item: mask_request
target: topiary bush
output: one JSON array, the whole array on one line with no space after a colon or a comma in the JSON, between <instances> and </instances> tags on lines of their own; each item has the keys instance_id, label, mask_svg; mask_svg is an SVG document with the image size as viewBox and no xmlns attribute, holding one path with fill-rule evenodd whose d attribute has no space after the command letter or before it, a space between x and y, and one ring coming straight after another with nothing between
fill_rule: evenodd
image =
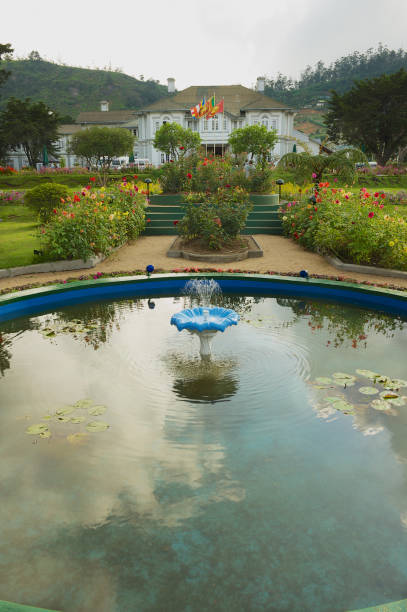
<instances>
[{"instance_id":1,"label":"topiary bush","mask_svg":"<svg viewBox=\"0 0 407 612\"><path fill-rule=\"evenodd\" d=\"M62 201L68 197L69 191L67 187L63 185L52 183L45 183L27 191L24 197L24 203L27 205L37 213L41 222L45 224L52 218L52 210L60 206Z\"/></svg>"}]
</instances>

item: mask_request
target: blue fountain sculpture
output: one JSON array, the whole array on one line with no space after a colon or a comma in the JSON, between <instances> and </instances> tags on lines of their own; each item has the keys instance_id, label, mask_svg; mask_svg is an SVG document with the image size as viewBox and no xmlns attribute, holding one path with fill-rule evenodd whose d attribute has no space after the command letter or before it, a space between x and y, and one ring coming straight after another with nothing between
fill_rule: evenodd
<instances>
[{"instance_id":1,"label":"blue fountain sculpture","mask_svg":"<svg viewBox=\"0 0 407 612\"><path fill-rule=\"evenodd\" d=\"M211 341L218 331L224 332L227 327L238 324L240 316L233 310L215 306L210 308L205 306L186 309L173 315L170 322L172 325L176 325L179 331L186 329L191 333L198 334L200 341L200 353L202 357L209 357L211 354Z\"/></svg>"}]
</instances>

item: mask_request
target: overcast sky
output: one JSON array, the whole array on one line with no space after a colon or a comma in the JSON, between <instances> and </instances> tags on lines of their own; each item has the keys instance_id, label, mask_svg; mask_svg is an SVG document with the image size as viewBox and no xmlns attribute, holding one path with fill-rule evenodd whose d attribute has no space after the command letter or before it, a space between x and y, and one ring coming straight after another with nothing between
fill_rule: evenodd
<instances>
[{"instance_id":1,"label":"overcast sky","mask_svg":"<svg viewBox=\"0 0 407 612\"><path fill-rule=\"evenodd\" d=\"M21 0L15 4L7 2L2 9L0 28L0 43L12 43L16 57L25 56L35 48L43 58L84 67L119 67L124 73L138 77L142 75L166 83L167 77L175 77L178 91L190 85L233 84L254 85L258 75L273 77L279 72L297 78L307 65L313 65L320 59L327 63L356 50L363 51L382 43L392 49L407 48L407 0L254 0L119 0L70 0L66 2Z\"/></svg>"}]
</instances>

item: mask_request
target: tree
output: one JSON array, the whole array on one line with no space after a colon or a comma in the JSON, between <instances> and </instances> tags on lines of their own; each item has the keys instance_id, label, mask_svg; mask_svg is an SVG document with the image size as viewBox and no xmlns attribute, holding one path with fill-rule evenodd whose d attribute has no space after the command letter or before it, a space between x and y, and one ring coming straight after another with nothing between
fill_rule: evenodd
<instances>
[{"instance_id":1,"label":"tree","mask_svg":"<svg viewBox=\"0 0 407 612\"><path fill-rule=\"evenodd\" d=\"M384 74L380 77L362 81L356 81L354 87L343 95L339 95L336 91L332 91L332 96L329 102L329 111L325 118L328 129L328 135L333 142L345 142L359 147L367 153L375 158L380 165L385 165L390 158L397 154L398 150L407 144L407 72L403 68L395 74Z\"/></svg>"},{"instance_id":2,"label":"tree","mask_svg":"<svg viewBox=\"0 0 407 612\"><path fill-rule=\"evenodd\" d=\"M10 44L0 44L0 61L3 59L2 56L12 54L13 50ZM11 73L11 72L4 69L0 69L0 86L8 79Z\"/></svg>"},{"instance_id":3,"label":"tree","mask_svg":"<svg viewBox=\"0 0 407 612\"><path fill-rule=\"evenodd\" d=\"M346 148L330 155L312 155L306 152L298 153L289 153L283 156L278 165L282 169L294 171L298 180L303 181L310 181L312 177L315 182L320 182L324 172L334 172L344 181L351 182L355 175L357 162L367 162L366 156L359 150Z\"/></svg>"},{"instance_id":4,"label":"tree","mask_svg":"<svg viewBox=\"0 0 407 612\"><path fill-rule=\"evenodd\" d=\"M44 146L49 154L56 155L58 150L56 143L58 136L59 115L42 102L32 102L29 98L22 100L11 98L8 102L6 108L0 115L0 142L4 142L7 148L13 149L22 146L31 167L35 167L36 163L41 162Z\"/></svg>"},{"instance_id":5,"label":"tree","mask_svg":"<svg viewBox=\"0 0 407 612\"><path fill-rule=\"evenodd\" d=\"M253 125L234 130L230 135L228 141L232 148L233 153L238 154L242 153L251 154L252 160L255 156L261 169L265 168L267 163L267 159L278 139L276 130L272 130L268 131L266 127L262 125Z\"/></svg>"},{"instance_id":6,"label":"tree","mask_svg":"<svg viewBox=\"0 0 407 612\"><path fill-rule=\"evenodd\" d=\"M70 146L70 150L76 155L85 159L89 166L97 168L101 166L104 177L103 182L106 183L106 175L114 158L126 155L131 153L133 149L134 137L130 131L123 128L91 127L78 132L73 135Z\"/></svg>"},{"instance_id":7,"label":"tree","mask_svg":"<svg viewBox=\"0 0 407 612\"><path fill-rule=\"evenodd\" d=\"M201 140L199 134L189 129L186 129L176 123L164 123L156 132L153 144L154 147L159 150L170 156L171 159L175 160L188 154L198 150L201 143Z\"/></svg>"}]
</instances>

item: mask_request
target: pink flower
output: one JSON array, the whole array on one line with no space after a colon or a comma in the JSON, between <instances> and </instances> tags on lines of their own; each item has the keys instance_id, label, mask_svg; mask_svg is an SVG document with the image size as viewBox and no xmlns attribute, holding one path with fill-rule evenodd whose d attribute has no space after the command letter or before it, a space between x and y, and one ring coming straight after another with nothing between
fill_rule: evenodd
<instances>
[{"instance_id":1,"label":"pink flower","mask_svg":"<svg viewBox=\"0 0 407 612\"><path fill-rule=\"evenodd\" d=\"M383 203L382 205L381 203L379 206L380 209L383 209L384 207Z\"/></svg>"},{"instance_id":2,"label":"pink flower","mask_svg":"<svg viewBox=\"0 0 407 612\"><path fill-rule=\"evenodd\" d=\"M339 180L336 178L334 178L334 182L337 182Z\"/></svg>"},{"instance_id":3,"label":"pink flower","mask_svg":"<svg viewBox=\"0 0 407 612\"><path fill-rule=\"evenodd\" d=\"M312 178L316 178L317 176L317 174L316 173L312 173Z\"/></svg>"},{"instance_id":4,"label":"pink flower","mask_svg":"<svg viewBox=\"0 0 407 612\"><path fill-rule=\"evenodd\" d=\"M370 211L368 214L369 219L370 218L373 218L374 216L374 212Z\"/></svg>"}]
</instances>

